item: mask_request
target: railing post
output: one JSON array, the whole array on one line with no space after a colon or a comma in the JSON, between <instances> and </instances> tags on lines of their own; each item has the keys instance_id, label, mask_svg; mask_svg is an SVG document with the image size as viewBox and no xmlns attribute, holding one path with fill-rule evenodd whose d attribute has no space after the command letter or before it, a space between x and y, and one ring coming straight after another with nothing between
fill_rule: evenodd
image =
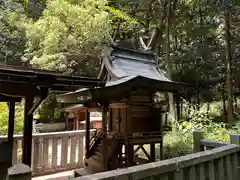
<instances>
[{"instance_id":1,"label":"railing post","mask_svg":"<svg viewBox=\"0 0 240 180\"><path fill-rule=\"evenodd\" d=\"M231 144L235 144L240 146L240 133L233 133L231 134L230 135L230 142ZM240 176L240 166L236 167L232 167L235 168L236 168L235 171L234 180L238 180Z\"/></svg>"},{"instance_id":2,"label":"railing post","mask_svg":"<svg viewBox=\"0 0 240 180\"><path fill-rule=\"evenodd\" d=\"M240 146L240 133L233 133L231 134L230 135L230 142L231 144L235 144Z\"/></svg>"},{"instance_id":3,"label":"railing post","mask_svg":"<svg viewBox=\"0 0 240 180\"><path fill-rule=\"evenodd\" d=\"M198 131L194 131L193 134L193 142L194 146L193 148L194 152L199 152L204 150L204 147L201 146L200 141L204 139L204 131L200 130L196 130Z\"/></svg>"},{"instance_id":4,"label":"railing post","mask_svg":"<svg viewBox=\"0 0 240 180\"><path fill-rule=\"evenodd\" d=\"M31 180L31 169L30 167L26 165L21 163L18 163L8 169L8 173L7 180Z\"/></svg>"}]
</instances>

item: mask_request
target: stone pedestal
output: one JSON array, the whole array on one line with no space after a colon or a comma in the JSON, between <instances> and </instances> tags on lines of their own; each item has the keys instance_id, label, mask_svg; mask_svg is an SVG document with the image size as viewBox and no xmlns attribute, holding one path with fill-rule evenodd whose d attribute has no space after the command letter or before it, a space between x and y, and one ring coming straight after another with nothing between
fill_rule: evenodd
<instances>
[{"instance_id":1,"label":"stone pedestal","mask_svg":"<svg viewBox=\"0 0 240 180\"><path fill-rule=\"evenodd\" d=\"M31 180L31 169L30 167L26 165L21 163L18 163L14 165L8 169L8 173L7 180Z\"/></svg>"}]
</instances>

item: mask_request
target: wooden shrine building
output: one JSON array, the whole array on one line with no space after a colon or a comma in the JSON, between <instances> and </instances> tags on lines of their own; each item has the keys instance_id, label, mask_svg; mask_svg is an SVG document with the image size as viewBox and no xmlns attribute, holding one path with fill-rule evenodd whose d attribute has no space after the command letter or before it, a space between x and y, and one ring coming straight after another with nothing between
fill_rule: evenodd
<instances>
[{"instance_id":1,"label":"wooden shrine building","mask_svg":"<svg viewBox=\"0 0 240 180\"><path fill-rule=\"evenodd\" d=\"M154 94L159 91L168 92L179 94L186 86L185 84L174 82L168 79L158 67L153 54L117 47L106 47L103 54L101 71L99 75L99 79L106 82L105 87L99 88L81 89L75 92L64 94L58 96L58 101L64 103L84 103L86 108L91 104L100 104L102 109L102 129L98 130L90 139L89 134L89 115L86 115L86 141L85 170L77 172L78 176L87 173L94 173L118 168L131 166L137 164L142 163L143 159L136 157L135 153L140 149L145 153L148 159L143 162L151 162L155 161L155 145L160 143L162 155L163 132L164 134L163 125L161 122L161 115L162 109L154 106ZM143 144L149 144L150 148L150 154L144 148Z\"/></svg>"},{"instance_id":2,"label":"wooden shrine building","mask_svg":"<svg viewBox=\"0 0 240 180\"><path fill-rule=\"evenodd\" d=\"M25 99L24 116L24 124L23 143L23 147L22 160L24 164L31 166L32 135L33 113L43 100L47 97L48 93L53 91L62 92L72 91L80 88L87 87L89 88L94 87L102 86L104 83L97 79L84 77L68 76L57 73L53 71L49 71L19 67L6 65L0 65L0 102L9 102L9 112L8 135L8 142L0 143L0 147L3 152L4 147L7 151L4 152L0 158L1 163L0 164L8 166L7 168L12 165L12 148L13 144L14 122L15 102L20 102L23 97ZM3 162L4 159L7 162Z\"/></svg>"},{"instance_id":3,"label":"wooden shrine building","mask_svg":"<svg viewBox=\"0 0 240 180\"><path fill-rule=\"evenodd\" d=\"M65 117L66 129L69 130L81 130L86 128L84 127L86 116L88 115L87 112L88 110L90 113L90 128L94 129L98 129L101 128L101 123L102 119L101 114L101 108L97 106L98 107L92 108L88 108L86 107L82 104L75 104L63 108L61 111L62 111L66 114Z\"/></svg>"}]
</instances>

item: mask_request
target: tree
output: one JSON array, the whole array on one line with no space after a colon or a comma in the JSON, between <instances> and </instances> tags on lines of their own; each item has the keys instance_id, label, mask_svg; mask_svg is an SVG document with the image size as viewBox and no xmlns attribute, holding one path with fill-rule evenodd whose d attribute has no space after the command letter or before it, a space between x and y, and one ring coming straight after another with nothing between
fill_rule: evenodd
<instances>
[{"instance_id":1,"label":"tree","mask_svg":"<svg viewBox=\"0 0 240 180\"><path fill-rule=\"evenodd\" d=\"M60 103L57 102L56 98L56 94L52 93L53 94L49 94L48 96L43 102L38 110L38 116L39 114L38 122L43 122L41 123L47 122L51 122L55 121L59 118L61 109L60 108Z\"/></svg>"},{"instance_id":2,"label":"tree","mask_svg":"<svg viewBox=\"0 0 240 180\"><path fill-rule=\"evenodd\" d=\"M104 10L105 2L104 0L84 0L80 2L73 0L55 0L47 2L46 7L41 17L34 22L26 24L27 49L25 51L25 57L28 58L32 65L44 68L57 70L70 73L88 74L96 71L96 59L100 54L101 49L100 45L104 43L109 43L111 39L109 34L111 31L110 23L107 12Z\"/></svg>"},{"instance_id":3,"label":"tree","mask_svg":"<svg viewBox=\"0 0 240 180\"><path fill-rule=\"evenodd\" d=\"M24 9L23 4L17 2L13 0L10 0L6 1L1 1L0 4L0 62L7 64L17 64L17 65L21 64L21 56L23 55L24 51L25 42L23 33L19 27L20 22L24 22Z\"/></svg>"},{"instance_id":4,"label":"tree","mask_svg":"<svg viewBox=\"0 0 240 180\"><path fill-rule=\"evenodd\" d=\"M232 57L231 50L231 45L230 22L230 11L229 2L226 0L225 0L224 7L224 13L225 31L225 35L226 53L226 74L227 92L227 99L228 103L227 104L227 119L229 124L231 124L233 120L233 107L232 90L232 83L231 66Z\"/></svg>"},{"instance_id":5,"label":"tree","mask_svg":"<svg viewBox=\"0 0 240 180\"><path fill-rule=\"evenodd\" d=\"M172 1L170 0L168 2L167 14L166 27L166 58L167 70L169 78L172 79L172 64L170 58L170 48L171 44L170 39L171 28L172 8ZM174 102L174 98L172 93L168 93L169 103L169 109L172 121L174 121L176 117L175 113Z\"/></svg>"}]
</instances>

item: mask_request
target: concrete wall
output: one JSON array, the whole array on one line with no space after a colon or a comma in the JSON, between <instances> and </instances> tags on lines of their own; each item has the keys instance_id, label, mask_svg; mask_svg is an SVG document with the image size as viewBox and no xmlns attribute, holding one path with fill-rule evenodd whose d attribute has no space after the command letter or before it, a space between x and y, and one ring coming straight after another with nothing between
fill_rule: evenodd
<instances>
[{"instance_id":1,"label":"concrete wall","mask_svg":"<svg viewBox=\"0 0 240 180\"><path fill-rule=\"evenodd\" d=\"M65 122L60 122L58 123L40 123L35 125L36 129L40 132L54 132L61 131L65 131Z\"/></svg>"}]
</instances>

